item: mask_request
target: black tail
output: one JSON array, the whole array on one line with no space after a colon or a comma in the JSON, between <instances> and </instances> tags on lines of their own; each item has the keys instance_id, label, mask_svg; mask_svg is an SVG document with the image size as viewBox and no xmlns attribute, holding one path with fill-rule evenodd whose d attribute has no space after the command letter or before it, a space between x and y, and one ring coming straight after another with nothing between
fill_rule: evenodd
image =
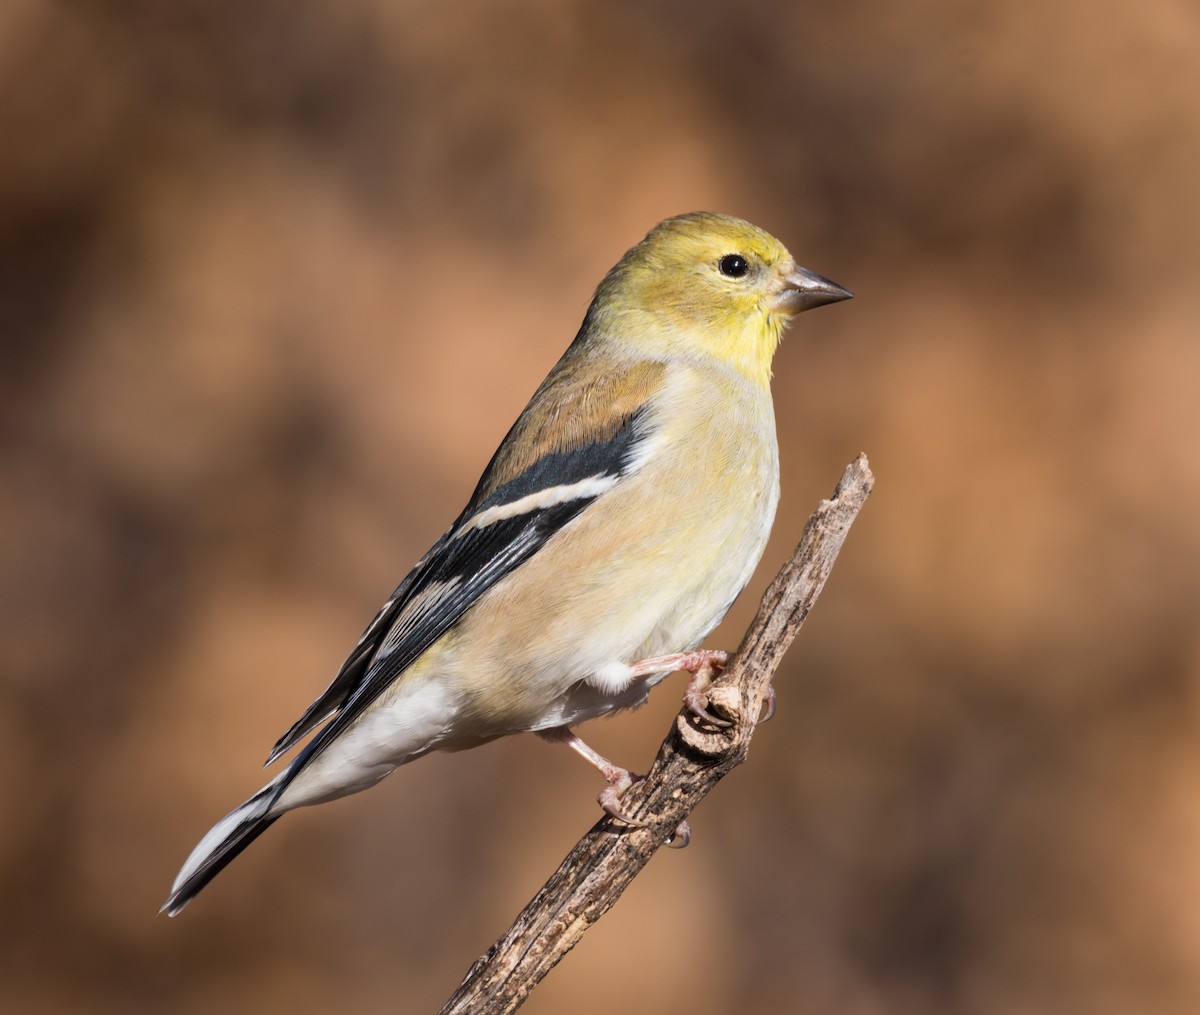
<instances>
[{"instance_id":1,"label":"black tail","mask_svg":"<svg viewBox=\"0 0 1200 1015\"><path fill-rule=\"evenodd\" d=\"M185 862L172 887L170 895L159 911L174 917L214 878L238 855L271 825L279 817L268 813L277 795L279 779L276 779L221 820L205 835Z\"/></svg>"}]
</instances>

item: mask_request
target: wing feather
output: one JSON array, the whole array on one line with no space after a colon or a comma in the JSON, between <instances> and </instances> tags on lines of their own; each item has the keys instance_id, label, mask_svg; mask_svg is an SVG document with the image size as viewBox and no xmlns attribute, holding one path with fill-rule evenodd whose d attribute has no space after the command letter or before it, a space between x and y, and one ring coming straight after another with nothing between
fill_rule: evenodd
<instances>
[{"instance_id":1,"label":"wing feather","mask_svg":"<svg viewBox=\"0 0 1200 1015\"><path fill-rule=\"evenodd\" d=\"M442 536L398 586L362 634L358 642L328 687L274 745L264 764L268 766L297 743L313 729L338 710L361 683L379 647L395 624L396 618L407 601L409 591L431 559L437 555L450 537L450 532Z\"/></svg>"},{"instance_id":2,"label":"wing feather","mask_svg":"<svg viewBox=\"0 0 1200 1015\"><path fill-rule=\"evenodd\" d=\"M609 418L606 426L592 428L593 440L576 439L571 447L543 446L543 453L514 474L514 456L509 447L532 416L545 418L546 401L562 401L562 396L544 385L497 451L464 512L402 582L366 630L330 685L278 742L269 757L272 761L329 718L276 787L279 794L301 769L358 718L382 692L468 611L482 595L536 553L548 540L643 461L638 452L654 431L649 390L638 405Z\"/></svg>"}]
</instances>

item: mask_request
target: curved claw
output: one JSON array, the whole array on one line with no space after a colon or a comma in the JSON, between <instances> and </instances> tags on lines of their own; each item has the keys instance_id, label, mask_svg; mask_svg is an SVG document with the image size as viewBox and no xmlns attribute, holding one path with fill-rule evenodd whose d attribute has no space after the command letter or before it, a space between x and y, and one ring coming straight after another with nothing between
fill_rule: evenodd
<instances>
[{"instance_id":1,"label":"curved claw","mask_svg":"<svg viewBox=\"0 0 1200 1015\"><path fill-rule=\"evenodd\" d=\"M759 720L759 724L765 723L771 720L776 713L777 697L774 686L768 686L767 693L765 700L765 712Z\"/></svg>"},{"instance_id":2,"label":"curved claw","mask_svg":"<svg viewBox=\"0 0 1200 1015\"><path fill-rule=\"evenodd\" d=\"M668 840L666 844L668 848L679 849L684 849L690 844L691 838L691 834L690 827L686 819L678 825L673 834L672 838Z\"/></svg>"},{"instance_id":3,"label":"curved claw","mask_svg":"<svg viewBox=\"0 0 1200 1015\"><path fill-rule=\"evenodd\" d=\"M708 711L706 707L708 703L707 697L701 694L695 696L688 694L685 698L685 703L690 711L698 717L718 728L726 728L734 725L729 721L719 718Z\"/></svg>"},{"instance_id":4,"label":"curved claw","mask_svg":"<svg viewBox=\"0 0 1200 1015\"><path fill-rule=\"evenodd\" d=\"M694 673L683 697L684 703L693 714L717 728L727 728L734 724L712 714L708 710L709 699L706 692L713 682L717 659L706 659ZM719 653L720 657L727 657L727 653ZM715 657L717 653L710 653Z\"/></svg>"},{"instance_id":5,"label":"curved claw","mask_svg":"<svg viewBox=\"0 0 1200 1015\"><path fill-rule=\"evenodd\" d=\"M620 804L622 795L633 784L634 778L630 777L612 783L598 795L598 801L602 809L612 818L621 822L631 828L645 828L645 822L631 818L621 811Z\"/></svg>"},{"instance_id":6,"label":"curved claw","mask_svg":"<svg viewBox=\"0 0 1200 1015\"><path fill-rule=\"evenodd\" d=\"M612 818L622 822L632 828L644 827L644 823L630 818L621 811L620 802L622 794L643 777L636 775L604 758L586 744L569 727L563 726L539 731L539 735L546 739L563 743L572 748L600 771L609 785L598 797L599 806Z\"/></svg>"}]
</instances>

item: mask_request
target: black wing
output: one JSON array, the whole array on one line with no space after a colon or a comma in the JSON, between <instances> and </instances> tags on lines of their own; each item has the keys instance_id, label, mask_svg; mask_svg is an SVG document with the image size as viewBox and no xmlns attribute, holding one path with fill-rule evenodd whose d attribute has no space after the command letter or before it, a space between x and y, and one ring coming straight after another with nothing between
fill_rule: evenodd
<instances>
[{"instance_id":1,"label":"black wing","mask_svg":"<svg viewBox=\"0 0 1200 1015\"><path fill-rule=\"evenodd\" d=\"M310 731L338 710L363 680L386 633L407 601L410 589L423 573L429 562L436 557L450 537L452 530L442 536L404 579L368 626L330 685L274 745L265 763L269 765L298 742Z\"/></svg>"},{"instance_id":2,"label":"black wing","mask_svg":"<svg viewBox=\"0 0 1200 1015\"><path fill-rule=\"evenodd\" d=\"M403 581L367 629L330 686L280 740L271 754L271 761L332 713L338 713L309 744L276 791L281 792L302 767L344 731L388 686L458 620L489 589L536 553L550 538L632 468L638 447L648 435L645 406L623 418L615 433L607 439L544 455L526 470L480 499L480 491L487 489L486 474L468 508Z\"/></svg>"}]
</instances>

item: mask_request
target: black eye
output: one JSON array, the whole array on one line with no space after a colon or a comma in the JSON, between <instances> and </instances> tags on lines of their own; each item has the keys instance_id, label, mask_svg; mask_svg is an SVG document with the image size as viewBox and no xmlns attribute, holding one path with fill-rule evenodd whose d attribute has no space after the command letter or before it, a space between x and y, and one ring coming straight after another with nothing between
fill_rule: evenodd
<instances>
[{"instance_id":1,"label":"black eye","mask_svg":"<svg viewBox=\"0 0 1200 1015\"><path fill-rule=\"evenodd\" d=\"M749 271L749 265L746 259L740 254L729 254L722 257L718 263L718 269L722 274L732 278L741 278Z\"/></svg>"}]
</instances>

